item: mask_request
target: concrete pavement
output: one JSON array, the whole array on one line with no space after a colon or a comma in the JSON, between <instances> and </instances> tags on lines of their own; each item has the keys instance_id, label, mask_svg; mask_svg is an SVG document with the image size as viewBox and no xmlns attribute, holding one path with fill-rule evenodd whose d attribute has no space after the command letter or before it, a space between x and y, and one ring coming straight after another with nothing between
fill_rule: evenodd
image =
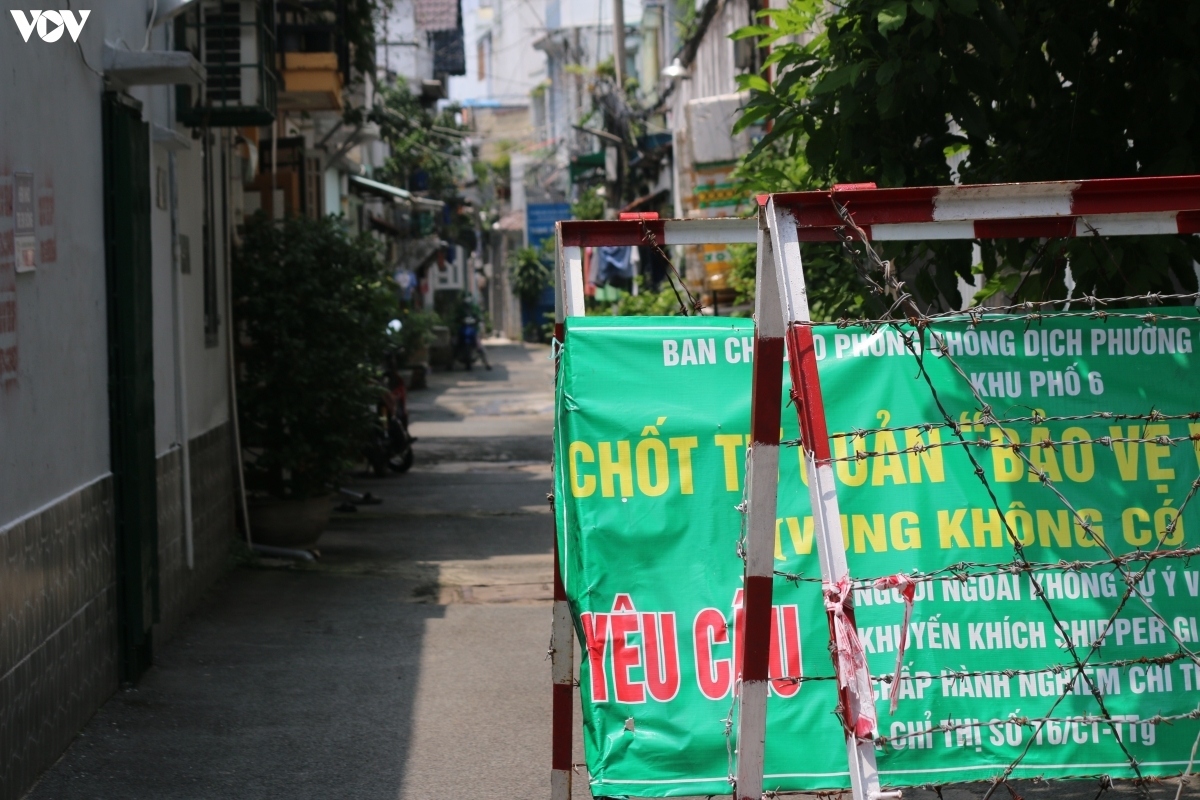
<instances>
[{"instance_id":1,"label":"concrete pavement","mask_svg":"<svg viewBox=\"0 0 1200 800\"><path fill-rule=\"evenodd\" d=\"M357 482L385 502L338 516L319 544L323 557L315 565L241 564L213 589L205 604L157 654L156 665L136 689L121 691L94 717L70 749L31 792L29 798L322 798L541 797L548 790L550 695L547 649L553 525L548 508L552 371L546 347L511 345L491 350L494 370L434 374L428 390L411 396L418 461L410 474Z\"/></svg>"}]
</instances>

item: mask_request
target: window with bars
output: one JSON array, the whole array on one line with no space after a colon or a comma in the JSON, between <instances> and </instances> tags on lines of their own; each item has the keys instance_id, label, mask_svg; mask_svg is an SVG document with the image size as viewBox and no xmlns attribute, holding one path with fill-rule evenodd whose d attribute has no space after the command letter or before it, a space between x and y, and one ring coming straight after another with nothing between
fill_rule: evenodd
<instances>
[{"instance_id":1,"label":"window with bars","mask_svg":"<svg viewBox=\"0 0 1200 800\"><path fill-rule=\"evenodd\" d=\"M202 87L178 86L178 120L184 124L196 127L225 127L263 125L274 122L277 102L278 80L273 70L275 43L262 0L208 0L177 18L175 36L176 48L189 50L206 69L207 81Z\"/></svg>"}]
</instances>

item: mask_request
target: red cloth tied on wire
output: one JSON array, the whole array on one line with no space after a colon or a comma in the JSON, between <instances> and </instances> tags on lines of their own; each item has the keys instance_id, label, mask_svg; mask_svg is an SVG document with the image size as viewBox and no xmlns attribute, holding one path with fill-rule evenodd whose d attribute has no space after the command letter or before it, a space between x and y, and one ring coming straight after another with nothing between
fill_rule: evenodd
<instances>
[{"instance_id":1,"label":"red cloth tied on wire","mask_svg":"<svg viewBox=\"0 0 1200 800\"><path fill-rule=\"evenodd\" d=\"M847 610L852 608L852 594L849 576L844 576L835 584L823 583L824 607L831 614L834 634L835 661L839 687L857 699L856 709L848 704L844 710L847 724L857 738L873 738L877 723L872 689L867 668L864 651L855 626L847 617Z\"/></svg>"},{"instance_id":2,"label":"red cloth tied on wire","mask_svg":"<svg viewBox=\"0 0 1200 800\"><path fill-rule=\"evenodd\" d=\"M905 605L903 623L900 630L895 670L890 689L890 705L889 714L894 715L897 709L904 657L906 647L908 630L912 613L916 583L906 574L896 574L877 579L874 583L874 588L880 590L895 589L900 593Z\"/></svg>"}]
</instances>

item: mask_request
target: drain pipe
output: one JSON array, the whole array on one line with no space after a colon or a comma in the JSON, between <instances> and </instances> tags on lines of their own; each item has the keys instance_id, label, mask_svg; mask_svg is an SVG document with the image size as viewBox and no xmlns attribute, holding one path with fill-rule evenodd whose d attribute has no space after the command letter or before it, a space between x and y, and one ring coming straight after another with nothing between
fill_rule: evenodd
<instances>
[{"instance_id":1,"label":"drain pipe","mask_svg":"<svg viewBox=\"0 0 1200 800\"><path fill-rule=\"evenodd\" d=\"M174 326L173 336L174 356L174 380L176 423L176 433L181 453L181 492L183 504L183 514L186 563L189 570L194 569L194 528L191 477L189 422L187 400L182 289L180 277L181 262L179 232L177 166L176 153L172 149L168 154L168 185L170 208L171 262L171 277Z\"/></svg>"},{"instance_id":2,"label":"drain pipe","mask_svg":"<svg viewBox=\"0 0 1200 800\"><path fill-rule=\"evenodd\" d=\"M181 454L181 474L186 561L188 569L194 569L194 530L191 477L189 423L187 400L183 310L181 281L179 275L181 265L178 223L178 193L176 163L176 155L173 151L168 154L168 174L171 209L170 213L172 260L172 282L174 322L174 388L176 395L176 428Z\"/></svg>"}]
</instances>

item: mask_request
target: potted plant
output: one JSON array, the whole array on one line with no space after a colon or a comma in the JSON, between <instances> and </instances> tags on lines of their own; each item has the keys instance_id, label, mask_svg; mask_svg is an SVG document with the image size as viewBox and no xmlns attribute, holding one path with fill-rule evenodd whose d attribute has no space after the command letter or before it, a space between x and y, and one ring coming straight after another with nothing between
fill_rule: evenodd
<instances>
[{"instance_id":1,"label":"potted plant","mask_svg":"<svg viewBox=\"0 0 1200 800\"><path fill-rule=\"evenodd\" d=\"M435 337L434 328L440 324L440 319L437 314L431 311L417 309L404 312L401 316L400 344L404 357L405 365L413 370L409 389L420 389L426 387L426 373L429 368L430 358L429 348Z\"/></svg>"},{"instance_id":2,"label":"potted plant","mask_svg":"<svg viewBox=\"0 0 1200 800\"><path fill-rule=\"evenodd\" d=\"M531 325L536 330L540 325L540 320L532 319L536 313L538 301L542 293L552 282L553 274L545 262L544 254L534 247L523 247L510 252L508 259L509 277L513 291L521 301L522 315L526 322L526 338L538 341L538 335L529 333Z\"/></svg>"},{"instance_id":3,"label":"potted plant","mask_svg":"<svg viewBox=\"0 0 1200 800\"><path fill-rule=\"evenodd\" d=\"M373 240L369 236L349 237L338 218L312 219L294 216L277 225L260 214L248 221L233 273L238 329L238 398L247 490L252 494L251 527L255 541L282 546L301 546L315 542L329 521L331 489L359 457L375 423L373 410L381 391L375 375L389 343L388 325L397 301Z\"/></svg>"}]
</instances>

